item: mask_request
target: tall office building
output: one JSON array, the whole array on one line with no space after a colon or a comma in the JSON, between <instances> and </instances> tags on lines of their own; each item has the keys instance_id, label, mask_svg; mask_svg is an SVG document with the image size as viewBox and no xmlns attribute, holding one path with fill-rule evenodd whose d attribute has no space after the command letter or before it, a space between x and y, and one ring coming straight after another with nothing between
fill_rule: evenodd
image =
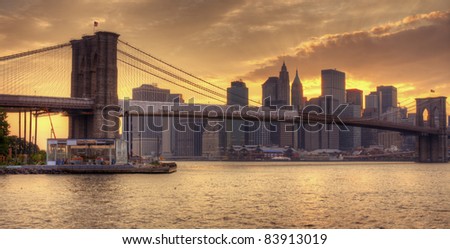
<instances>
[{"instance_id":1,"label":"tall office building","mask_svg":"<svg viewBox=\"0 0 450 249\"><path fill-rule=\"evenodd\" d=\"M234 105L247 106L249 102L248 99L248 88L247 88L245 83L241 81L233 81L235 82L231 82L231 86L227 90L227 105Z\"/></svg>"},{"instance_id":2,"label":"tall office building","mask_svg":"<svg viewBox=\"0 0 450 249\"><path fill-rule=\"evenodd\" d=\"M360 111L362 111L363 105L363 91L358 89L347 89L346 92L346 103L353 105L359 105L361 109Z\"/></svg>"},{"instance_id":3,"label":"tall office building","mask_svg":"<svg viewBox=\"0 0 450 249\"><path fill-rule=\"evenodd\" d=\"M279 77L277 87L277 100L278 106L290 106L290 91L291 93L289 75L286 66L284 62L279 73ZM287 123L279 122L278 121L277 126L278 130L277 131L276 137L272 142L280 146L294 146L292 129Z\"/></svg>"},{"instance_id":4,"label":"tall office building","mask_svg":"<svg viewBox=\"0 0 450 249\"><path fill-rule=\"evenodd\" d=\"M296 70L296 75L293 81L291 91L291 105L293 106L294 110L300 110L304 107L305 103L304 102L303 91L303 87L298 75L298 70Z\"/></svg>"},{"instance_id":5,"label":"tall office building","mask_svg":"<svg viewBox=\"0 0 450 249\"><path fill-rule=\"evenodd\" d=\"M279 73L279 77L269 77L262 86L263 102L264 106L270 106L266 99L270 97L272 105L279 107L287 105L290 105L290 88L289 75L286 66L284 62Z\"/></svg>"},{"instance_id":6,"label":"tall office building","mask_svg":"<svg viewBox=\"0 0 450 249\"><path fill-rule=\"evenodd\" d=\"M305 104L305 99L303 95L303 87L298 74L298 70L296 70L296 74L291 87L291 105L293 106L293 110L297 111L301 111L304 108ZM298 129L299 125L297 123L293 130L297 130L292 135L293 140L292 140L294 149L295 148L303 148L304 140L304 134L302 129Z\"/></svg>"},{"instance_id":7,"label":"tall office building","mask_svg":"<svg viewBox=\"0 0 450 249\"><path fill-rule=\"evenodd\" d=\"M326 69L321 71L321 86L323 102L321 106L323 107L327 114L331 114L340 104L344 104L346 101L346 94L345 90L346 82L345 73L334 69ZM321 131L322 140L321 149L339 149L339 143L340 135L339 128L334 125L331 125L327 127L333 131Z\"/></svg>"},{"instance_id":8,"label":"tall office building","mask_svg":"<svg viewBox=\"0 0 450 249\"><path fill-rule=\"evenodd\" d=\"M155 156L162 155L166 157L179 156L201 156L201 132L195 132L188 129L184 132L176 131L173 126L175 120L181 118L165 117L154 117L150 116L140 117L134 116L131 119L132 135L132 141L131 146L133 155L146 156ZM139 87L132 89L133 96L133 100L144 101L148 101L148 103L143 105L143 109L149 106L155 108L155 111L161 110L161 102L168 102L167 104L175 102L184 102L181 94L172 94L169 89L164 89L158 88L156 84L144 84ZM185 118L179 121L184 124L188 124L192 123L191 119Z\"/></svg>"},{"instance_id":9,"label":"tall office building","mask_svg":"<svg viewBox=\"0 0 450 249\"><path fill-rule=\"evenodd\" d=\"M263 85L262 87L263 93L263 98L264 106L273 106L273 108L279 108L290 105L290 89L289 74L286 67L284 62L279 73L279 77L269 77ZM286 124L278 122L275 124L277 131L271 131L270 135L271 145L288 146L292 146L292 134L286 132ZM268 97L270 97L270 103L269 101Z\"/></svg>"},{"instance_id":10,"label":"tall office building","mask_svg":"<svg viewBox=\"0 0 450 249\"><path fill-rule=\"evenodd\" d=\"M279 103L282 105L290 105L290 87L289 74L286 67L284 61L279 74L279 75L277 87L277 100L281 102Z\"/></svg>"},{"instance_id":11,"label":"tall office building","mask_svg":"<svg viewBox=\"0 0 450 249\"><path fill-rule=\"evenodd\" d=\"M251 129L248 133L248 137L247 144L250 145L254 145L269 146L271 145L270 128L269 122L262 121L257 124L258 129Z\"/></svg>"},{"instance_id":12,"label":"tall office building","mask_svg":"<svg viewBox=\"0 0 450 249\"><path fill-rule=\"evenodd\" d=\"M207 125L202 135L202 156L207 159L221 159L222 153L223 155L226 150L226 148L222 147L220 143L221 134L220 127L221 126Z\"/></svg>"},{"instance_id":13,"label":"tall office building","mask_svg":"<svg viewBox=\"0 0 450 249\"><path fill-rule=\"evenodd\" d=\"M346 103L349 104L342 114L342 117L349 118L361 118L362 113L363 95L363 91L358 89L346 89ZM339 140L340 144L340 150L351 151L356 148L361 146L361 127L347 127L349 131L341 131Z\"/></svg>"},{"instance_id":14,"label":"tall office building","mask_svg":"<svg viewBox=\"0 0 450 249\"><path fill-rule=\"evenodd\" d=\"M381 113L383 113L387 112L388 108L391 107L397 107L398 103L397 102L397 88L393 86L377 86L377 92L381 101Z\"/></svg>"},{"instance_id":15,"label":"tall office building","mask_svg":"<svg viewBox=\"0 0 450 249\"><path fill-rule=\"evenodd\" d=\"M380 107L381 109L380 102L381 102L379 96L377 92L371 92L371 93L365 96L365 108L363 112L363 118L366 119L379 119L380 115ZM361 142L362 146L367 147L369 147L373 145L378 145L378 130L376 129L366 128L362 128Z\"/></svg>"},{"instance_id":16,"label":"tall office building","mask_svg":"<svg viewBox=\"0 0 450 249\"><path fill-rule=\"evenodd\" d=\"M222 139L226 138L226 146L229 147L235 145L245 145L248 139L246 134L245 129L239 129L245 125L245 121L241 120L229 120L229 119L225 121L225 130L221 131L223 133L225 132L227 134L218 137ZM240 107L244 106L248 106L249 101L248 100L248 89L245 83L241 81L235 81L231 82L231 86L227 90L227 105L236 105ZM218 143L223 144L223 141Z\"/></svg>"},{"instance_id":17,"label":"tall office building","mask_svg":"<svg viewBox=\"0 0 450 249\"><path fill-rule=\"evenodd\" d=\"M275 102L277 99L277 91L278 77L270 77L263 83L262 88L262 93L263 99L262 99L264 107L265 106L267 106L276 104ZM269 99L270 97L270 101L269 103Z\"/></svg>"},{"instance_id":18,"label":"tall office building","mask_svg":"<svg viewBox=\"0 0 450 249\"><path fill-rule=\"evenodd\" d=\"M334 97L332 98L338 100L338 104L342 104L346 102L345 97L345 90L346 82L345 73L337 70L335 69L327 69L321 71L321 82L322 96L325 96L330 95Z\"/></svg>"},{"instance_id":19,"label":"tall office building","mask_svg":"<svg viewBox=\"0 0 450 249\"><path fill-rule=\"evenodd\" d=\"M181 129L174 129L173 136L174 134L173 156L180 158L187 158L198 157L202 156L202 135L203 131L201 128L202 124L202 120L197 120L193 118L180 117L175 119L178 119L173 122L178 122L181 126L186 128L185 130Z\"/></svg>"},{"instance_id":20,"label":"tall office building","mask_svg":"<svg viewBox=\"0 0 450 249\"><path fill-rule=\"evenodd\" d=\"M133 155L146 156L157 156L161 153L162 145L162 128L163 118L161 117L143 116L145 117L131 116L132 142L131 147ZM132 89L132 100L158 102L166 102L170 100L170 90L158 88L156 84L144 84L139 87Z\"/></svg>"},{"instance_id":21,"label":"tall office building","mask_svg":"<svg viewBox=\"0 0 450 249\"><path fill-rule=\"evenodd\" d=\"M348 126L347 125L348 131L340 131L339 145L340 149L340 150L347 151L351 151L361 146L361 127L358 127ZM361 118L361 108L359 105L349 104L340 117L345 118Z\"/></svg>"},{"instance_id":22,"label":"tall office building","mask_svg":"<svg viewBox=\"0 0 450 249\"><path fill-rule=\"evenodd\" d=\"M370 94L365 96L365 100L366 106L365 104L365 109L373 109L377 110L380 109L380 101L379 96L377 92L370 92Z\"/></svg>"},{"instance_id":23,"label":"tall office building","mask_svg":"<svg viewBox=\"0 0 450 249\"><path fill-rule=\"evenodd\" d=\"M158 88L156 84L144 84L139 87L135 88L132 89L132 99L135 100L148 101L167 102L169 98L170 93L170 89L164 89Z\"/></svg>"},{"instance_id":24,"label":"tall office building","mask_svg":"<svg viewBox=\"0 0 450 249\"><path fill-rule=\"evenodd\" d=\"M448 117L447 128L448 126L447 131L450 132L450 114ZM448 145L450 145L450 136L448 139Z\"/></svg>"},{"instance_id":25,"label":"tall office building","mask_svg":"<svg viewBox=\"0 0 450 249\"><path fill-rule=\"evenodd\" d=\"M306 123L304 124L305 132L305 137L304 141L306 150L310 151L318 149L339 149L339 131L338 127L329 125L327 130L325 126L312 124L310 125ZM322 96L317 98L313 98L308 101L307 105L313 105L318 106L326 113L330 114L333 106L337 106L338 100L330 97Z\"/></svg>"}]
</instances>

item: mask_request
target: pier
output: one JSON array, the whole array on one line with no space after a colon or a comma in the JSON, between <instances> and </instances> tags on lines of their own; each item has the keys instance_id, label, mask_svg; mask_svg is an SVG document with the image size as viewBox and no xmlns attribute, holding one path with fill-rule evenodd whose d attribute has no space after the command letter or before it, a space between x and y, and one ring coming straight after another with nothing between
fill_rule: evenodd
<instances>
[{"instance_id":1,"label":"pier","mask_svg":"<svg viewBox=\"0 0 450 249\"><path fill-rule=\"evenodd\" d=\"M32 165L18 166L8 166L0 167L0 175L5 174L157 174L174 173L177 169L176 163L172 162L162 162L156 165L147 164L137 165L126 164L120 165L44 165L36 166Z\"/></svg>"}]
</instances>

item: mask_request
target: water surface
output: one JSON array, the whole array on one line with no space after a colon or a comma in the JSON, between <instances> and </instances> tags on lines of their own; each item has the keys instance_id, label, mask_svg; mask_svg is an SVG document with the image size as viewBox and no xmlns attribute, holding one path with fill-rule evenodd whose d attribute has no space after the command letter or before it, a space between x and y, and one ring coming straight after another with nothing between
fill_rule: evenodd
<instances>
[{"instance_id":1,"label":"water surface","mask_svg":"<svg viewBox=\"0 0 450 249\"><path fill-rule=\"evenodd\" d=\"M164 175L0 175L0 228L450 228L450 164L442 164L343 162L331 163L313 162L178 162L178 173Z\"/></svg>"}]
</instances>

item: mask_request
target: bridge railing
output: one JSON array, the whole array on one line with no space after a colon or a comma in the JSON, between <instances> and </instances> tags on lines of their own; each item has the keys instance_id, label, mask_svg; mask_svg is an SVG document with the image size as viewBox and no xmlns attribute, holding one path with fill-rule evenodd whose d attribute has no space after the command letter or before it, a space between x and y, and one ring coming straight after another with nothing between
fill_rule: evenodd
<instances>
[{"instance_id":1,"label":"bridge railing","mask_svg":"<svg viewBox=\"0 0 450 249\"><path fill-rule=\"evenodd\" d=\"M14 95L10 95L0 94L0 107L13 108L26 108L38 110L60 110L71 109L88 110L92 109L94 104L94 100L85 98L66 98L54 97L32 96Z\"/></svg>"}]
</instances>

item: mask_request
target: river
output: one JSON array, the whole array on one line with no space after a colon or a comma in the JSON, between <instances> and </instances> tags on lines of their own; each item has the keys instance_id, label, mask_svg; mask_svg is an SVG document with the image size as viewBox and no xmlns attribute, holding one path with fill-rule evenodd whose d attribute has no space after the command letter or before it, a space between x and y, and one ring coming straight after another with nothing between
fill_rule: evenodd
<instances>
[{"instance_id":1,"label":"river","mask_svg":"<svg viewBox=\"0 0 450 249\"><path fill-rule=\"evenodd\" d=\"M450 164L421 164L409 162L183 162L178 162L178 172L164 175L0 175L0 228L450 228Z\"/></svg>"}]
</instances>

